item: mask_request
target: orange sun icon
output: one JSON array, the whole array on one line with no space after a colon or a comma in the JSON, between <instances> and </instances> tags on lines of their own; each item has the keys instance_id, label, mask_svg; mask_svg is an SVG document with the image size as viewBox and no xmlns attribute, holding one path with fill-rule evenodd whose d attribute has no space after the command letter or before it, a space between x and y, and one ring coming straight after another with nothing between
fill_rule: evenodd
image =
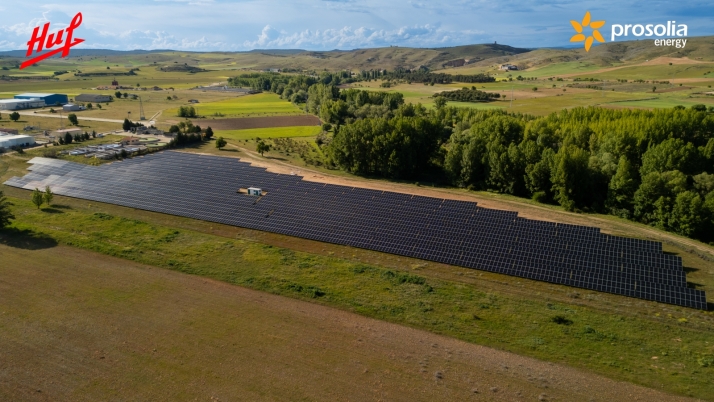
<instances>
[{"instance_id":1,"label":"orange sun icon","mask_svg":"<svg viewBox=\"0 0 714 402\"><path fill-rule=\"evenodd\" d=\"M587 11L581 23L574 20L570 21L577 34L571 37L570 42L578 42L585 41L585 50L589 52L594 40L603 43L606 41L597 29L604 27L605 21L591 21L591 16L589 11ZM582 33L584 28L589 26L592 28L592 35L587 37Z\"/></svg>"}]
</instances>

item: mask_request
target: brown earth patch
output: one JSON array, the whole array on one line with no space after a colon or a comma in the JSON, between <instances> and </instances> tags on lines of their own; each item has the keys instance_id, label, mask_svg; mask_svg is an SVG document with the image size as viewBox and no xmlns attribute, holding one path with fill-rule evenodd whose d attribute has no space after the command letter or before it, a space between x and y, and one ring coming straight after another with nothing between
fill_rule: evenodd
<instances>
[{"instance_id":1,"label":"brown earth patch","mask_svg":"<svg viewBox=\"0 0 714 402\"><path fill-rule=\"evenodd\" d=\"M674 92L692 89L694 87L676 86L678 87L674 87L659 89L656 90L655 93L659 93Z\"/></svg>"},{"instance_id":2,"label":"brown earth patch","mask_svg":"<svg viewBox=\"0 0 714 402\"><path fill-rule=\"evenodd\" d=\"M0 245L0 284L0 329L0 400L44 401L49 400L95 401L100 400L316 400L464 401L469 400L510 401L684 401L689 399L606 378L558 364L548 363L311 303L255 291L212 280L148 266L66 246L32 251Z\"/></svg>"},{"instance_id":3,"label":"brown earth patch","mask_svg":"<svg viewBox=\"0 0 714 402\"><path fill-rule=\"evenodd\" d=\"M235 118L221 119L198 119L192 120L192 123L203 127L210 126L215 130L234 130L264 128L279 127L302 126L316 126L321 124L320 119L313 115L299 115L297 116L284 116L262 117Z\"/></svg>"}]
</instances>

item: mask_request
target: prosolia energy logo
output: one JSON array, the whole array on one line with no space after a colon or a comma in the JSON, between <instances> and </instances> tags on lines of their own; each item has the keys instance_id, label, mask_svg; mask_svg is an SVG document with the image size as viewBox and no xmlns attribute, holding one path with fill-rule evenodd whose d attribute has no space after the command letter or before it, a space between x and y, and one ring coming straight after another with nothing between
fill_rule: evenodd
<instances>
[{"instance_id":1,"label":"prosolia energy logo","mask_svg":"<svg viewBox=\"0 0 714 402\"><path fill-rule=\"evenodd\" d=\"M676 21L667 21L666 24L611 24L611 37L610 41L613 42L618 38L628 38L629 40L630 35L638 39L643 38L657 37L654 41L654 46L673 46L677 48L684 48L687 42L688 28L685 24L676 24ZM571 37L570 42L584 42L585 49L588 53L595 40L605 44L605 39L598 30L605 25L605 20L595 21L591 21L591 14L587 10L582 22L571 20L571 24L577 33ZM591 28L591 32L589 36L585 36L585 28Z\"/></svg>"}]
</instances>

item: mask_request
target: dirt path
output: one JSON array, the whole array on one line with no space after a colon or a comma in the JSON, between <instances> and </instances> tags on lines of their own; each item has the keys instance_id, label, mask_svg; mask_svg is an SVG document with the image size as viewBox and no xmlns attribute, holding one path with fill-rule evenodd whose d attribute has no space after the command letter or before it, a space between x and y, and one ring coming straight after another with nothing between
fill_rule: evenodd
<instances>
[{"instance_id":1,"label":"dirt path","mask_svg":"<svg viewBox=\"0 0 714 402\"><path fill-rule=\"evenodd\" d=\"M19 114L25 116L46 117L50 118L67 119L67 113L63 113L62 115L56 114L51 114L28 112L24 112L20 111ZM108 119L104 118L85 117L81 115L77 117L81 120L102 122L119 123L123 123L123 120Z\"/></svg>"},{"instance_id":2,"label":"dirt path","mask_svg":"<svg viewBox=\"0 0 714 402\"><path fill-rule=\"evenodd\" d=\"M31 251L0 245L0 329L0 400L203 400L220 401L239 400L524 401L680 401L689 400L555 364L547 363L310 303L281 297L64 246Z\"/></svg>"},{"instance_id":3,"label":"dirt path","mask_svg":"<svg viewBox=\"0 0 714 402\"><path fill-rule=\"evenodd\" d=\"M476 193L458 189L419 187L409 184L396 183L383 180L368 179L357 177L347 177L332 175L306 167L298 167L285 162L263 157L252 150L230 144L228 146L240 150L240 158L253 164L277 173L302 175L305 180L353 187L358 187L458 200L475 201L481 206L488 208L515 211L522 217L526 218L599 227L605 233L619 235L636 236L662 242L674 244L687 250L693 251L698 255L704 255L710 259L714 259L714 247L684 237L658 230L642 224L589 214L580 214L568 212L548 206L528 203L518 198L482 192Z\"/></svg>"}]
</instances>

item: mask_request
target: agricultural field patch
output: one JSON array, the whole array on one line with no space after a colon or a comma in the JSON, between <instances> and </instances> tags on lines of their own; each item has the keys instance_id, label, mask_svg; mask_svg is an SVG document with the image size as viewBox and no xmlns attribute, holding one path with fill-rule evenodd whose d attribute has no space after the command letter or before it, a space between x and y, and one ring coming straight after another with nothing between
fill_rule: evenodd
<instances>
[{"instance_id":1,"label":"agricultural field patch","mask_svg":"<svg viewBox=\"0 0 714 402\"><path fill-rule=\"evenodd\" d=\"M258 137L262 139L281 138L304 137L310 137L315 136L321 132L321 127L317 126L297 126L295 127L282 127L262 128L238 130L215 130L215 136L221 136L226 139L243 140L254 139Z\"/></svg>"},{"instance_id":2,"label":"agricultural field patch","mask_svg":"<svg viewBox=\"0 0 714 402\"><path fill-rule=\"evenodd\" d=\"M269 116L305 114L298 107L286 100L281 99L278 95L271 93L260 93L262 94L247 95L216 102L202 103L192 105L196 110L199 116L210 117L253 116ZM171 116L176 116L178 112L178 107L165 110L164 114Z\"/></svg>"}]
</instances>

